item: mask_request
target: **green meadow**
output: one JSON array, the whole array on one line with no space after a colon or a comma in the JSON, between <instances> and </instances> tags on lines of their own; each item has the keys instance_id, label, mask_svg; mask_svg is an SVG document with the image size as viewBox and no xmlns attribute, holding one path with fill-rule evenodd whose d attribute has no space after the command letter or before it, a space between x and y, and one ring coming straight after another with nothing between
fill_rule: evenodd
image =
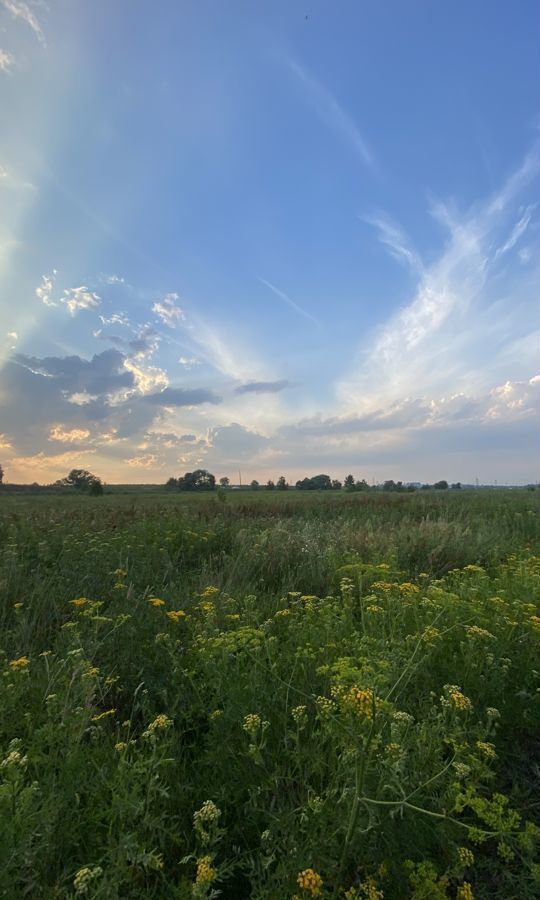
<instances>
[{"instance_id":1,"label":"green meadow","mask_svg":"<svg viewBox=\"0 0 540 900\"><path fill-rule=\"evenodd\" d=\"M540 490L478 490L402 493L221 492L217 494L115 493L102 496L0 494L0 896L7 898L215 898L274 900L319 898L528 900L540 896L539 830L540 672Z\"/></svg>"}]
</instances>

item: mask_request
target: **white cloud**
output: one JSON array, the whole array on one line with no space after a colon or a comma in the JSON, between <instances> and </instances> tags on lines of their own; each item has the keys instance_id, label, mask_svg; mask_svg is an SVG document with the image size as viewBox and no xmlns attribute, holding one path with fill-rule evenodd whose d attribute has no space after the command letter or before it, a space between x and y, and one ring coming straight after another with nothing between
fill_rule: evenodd
<instances>
[{"instance_id":1,"label":"white cloud","mask_svg":"<svg viewBox=\"0 0 540 900\"><path fill-rule=\"evenodd\" d=\"M176 328L179 323L185 319L184 312L177 302L180 299L178 294L174 293L169 293L161 301L157 301L152 307L152 311L159 317L164 324L173 329Z\"/></svg>"},{"instance_id":2,"label":"white cloud","mask_svg":"<svg viewBox=\"0 0 540 900\"><path fill-rule=\"evenodd\" d=\"M11 74L11 68L14 66L15 60L14 56L10 53L0 48L0 71L7 74ZM1 170L0 172L0 179L1 177Z\"/></svg>"},{"instance_id":3,"label":"white cloud","mask_svg":"<svg viewBox=\"0 0 540 900\"><path fill-rule=\"evenodd\" d=\"M378 213L377 215L371 216L361 216L362 220L377 229L379 233L379 240L396 260L401 263L405 263L415 274L422 275L424 270L423 265L420 258L416 252L410 245L406 236L400 226L386 213Z\"/></svg>"},{"instance_id":4,"label":"white cloud","mask_svg":"<svg viewBox=\"0 0 540 900\"><path fill-rule=\"evenodd\" d=\"M30 6L26 3L19 0L0 0L3 6L11 13L12 17L26 23L32 30L40 42L45 46L45 38L39 21Z\"/></svg>"},{"instance_id":5,"label":"white cloud","mask_svg":"<svg viewBox=\"0 0 540 900\"><path fill-rule=\"evenodd\" d=\"M0 449L7 449L11 448L12 445L10 441L5 434L1 433L0 434Z\"/></svg>"},{"instance_id":6,"label":"white cloud","mask_svg":"<svg viewBox=\"0 0 540 900\"><path fill-rule=\"evenodd\" d=\"M126 284L126 278L114 274L106 276L103 276L104 283L111 285L122 285Z\"/></svg>"},{"instance_id":7,"label":"white cloud","mask_svg":"<svg viewBox=\"0 0 540 900\"><path fill-rule=\"evenodd\" d=\"M55 278L56 280L57 270L53 269L51 275L43 275L41 283L35 290L36 297L47 306L52 307L58 306L58 303L51 299L51 295L54 288Z\"/></svg>"},{"instance_id":8,"label":"white cloud","mask_svg":"<svg viewBox=\"0 0 540 900\"><path fill-rule=\"evenodd\" d=\"M115 313L110 317L106 317L100 314L99 317L103 325L117 324L129 327L130 325L130 320L125 312L121 312Z\"/></svg>"},{"instance_id":9,"label":"white cloud","mask_svg":"<svg viewBox=\"0 0 540 900\"><path fill-rule=\"evenodd\" d=\"M375 162L368 145L350 114L341 106L332 93L301 65L293 59L288 59L288 66L304 87L307 99L310 104L329 128L334 131L357 152L363 163L371 168L375 168Z\"/></svg>"},{"instance_id":10,"label":"white cloud","mask_svg":"<svg viewBox=\"0 0 540 900\"><path fill-rule=\"evenodd\" d=\"M493 259L494 262L501 256L513 248L525 232L531 219L533 207L529 206L525 212L514 226L508 239L502 247L498 248Z\"/></svg>"},{"instance_id":11,"label":"white cloud","mask_svg":"<svg viewBox=\"0 0 540 900\"><path fill-rule=\"evenodd\" d=\"M164 390L169 384L169 380L165 371L157 367L143 366L131 359L124 359L124 368L133 374L135 381L137 392L144 395L151 394Z\"/></svg>"},{"instance_id":12,"label":"white cloud","mask_svg":"<svg viewBox=\"0 0 540 900\"><path fill-rule=\"evenodd\" d=\"M99 306L101 302L101 298L96 293L92 292L85 286L79 286L81 287L64 290L64 297L60 302L66 305L72 317L80 310L86 310L93 309Z\"/></svg>"},{"instance_id":13,"label":"white cloud","mask_svg":"<svg viewBox=\"0 0 540 900\"><path fill-rule=\"evenodd\" d=\"M59 424L52 427L49 434L49 440L65 443L79 443L90 437L90 431L87 429L76 428L68 429L63 425Z\"/></svg>"},{"instance_id":14,"label":"white cloud","mask_svg":"<svg viewBox=\"0 0 540 900\"><path fill-rule=\"evenodd\" d=\"M192 367L201 363L201 360L196 357L189 357L181 356L178 360L179 364L183 366L186 369L191 369Z\"/></svg>"},{"instance_id":15,"label":"white cloud","mask_svg":"<svg viewBox=\"0 0 540 900\"><path fill-rule=\"evenodd\" d=\"M134 468L142 468L144 469L158 467L158 457L153 454L145 454L138 457L129 458L124 460L127 465Z\"/></svg>"},{"instance_id":16,"label":"white cloud","mask_svg":"<svg viewBox=\"0 0 540 900\"><path fill-rule=\"evenodd\" d=\"M397 402L404 397L479 389L501 374L497 369L503 362L514 367L532 364L532 360L523 358L510 344L519 338L523 349L523 323L527 323L527 334L532 333L537 312L530 283L519 287L513 271L511 285L512 316L508 317L500 274L495 278L491 272L495 254L492 236L503 227L512 212L511 205L518 193L538 171L539 160L530 155L520 168L486 204L461 217L440 202L434 212L449 230L448 241L441 255L429 266L421 268L402 233L382 232L384 242L417 272L417 283L411 302L394 315L374 334L366 336L364 347L353 370L337 384L338 396L349 409L365 412ZM525 226L528 214L522 215L506 245L516 241Z\"/></svg>"}]
</instances>

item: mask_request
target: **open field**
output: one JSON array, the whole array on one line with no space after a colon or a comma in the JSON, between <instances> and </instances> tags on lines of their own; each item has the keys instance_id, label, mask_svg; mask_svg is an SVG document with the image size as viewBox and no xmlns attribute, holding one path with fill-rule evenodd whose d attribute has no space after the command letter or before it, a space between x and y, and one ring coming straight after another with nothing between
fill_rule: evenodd
<instances>
[{"instance_id":1,"label":"open field","mask_svg":"<svg viewBox=\"0 0 540 900\"><path fill-rule=\"evenodd\" d=\"M222 501L216 495L0 496L1 700L0 715L0 896L7 898L202 898L221 895L226 898L452 898L534 898L540 894L539 834L540 668L540 491L476 491L387 494L228 493Z\"/></svg>"}]
</instances>

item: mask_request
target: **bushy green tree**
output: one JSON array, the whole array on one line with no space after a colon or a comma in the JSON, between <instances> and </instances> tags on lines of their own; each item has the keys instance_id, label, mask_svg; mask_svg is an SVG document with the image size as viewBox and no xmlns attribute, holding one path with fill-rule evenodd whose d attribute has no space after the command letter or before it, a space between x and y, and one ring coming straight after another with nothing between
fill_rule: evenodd
<instances>
[{"instance_id":1,"label":"bushy green tree","mask_svg":"<svg viewBox=\"0 0 540 900\"><path fill-rule=\"evenodd\" d=\"M279 490L287 490L289 486L285 478L283 475L278 478L278 480L276 484L276 489Z\"/></svg>"},{"instance_id":2,"label":"bushy green tree","mask_svg":"<svg viewBox=\"0 0 540 900\"><path fill-rule=\"evenodd\" d=\"M178 479L178 488L182 491L214 491L216 484L216 480L214 475L207 470L203 469L198 469L193 472L189 472Z\"/></svg>"}]
</instances>

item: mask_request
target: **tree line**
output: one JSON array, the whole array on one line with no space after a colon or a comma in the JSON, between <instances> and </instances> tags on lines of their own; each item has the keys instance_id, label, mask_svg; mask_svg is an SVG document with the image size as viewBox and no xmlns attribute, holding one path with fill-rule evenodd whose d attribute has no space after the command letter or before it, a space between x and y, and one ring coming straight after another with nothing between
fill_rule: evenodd
<instances>
[{"instance_id":1,"label":"tree line","mask_svg":"<svg viewBox=\"0 0 540 900\"><path fill-rule=\"evenodd\" d=\"M405 484L401 481L388 480L381 484L370 486L365 479L356 480L352 474L347 475L343 481L332 479L328 474L321 474L311 477L306 477L297 481L293 486L288 483L285 476L281 475L275 483L271 478L264 485L255 479L245 486L252 490L283 491L293 487L297 490L338 491L343 490L347 492L368 491L411 492L420 489L434 489L441 490L462 488L460 482L449 485L446 480L440 480L433 484ZM219 486L214 475L205 469L198 469L193 472L188 472L178 477L170 476L165 485L166 489L172 491L212 491L218 489L226 490L231 487L230 479L226 476L219 479Z\"/></svg>"}]
</instances>

